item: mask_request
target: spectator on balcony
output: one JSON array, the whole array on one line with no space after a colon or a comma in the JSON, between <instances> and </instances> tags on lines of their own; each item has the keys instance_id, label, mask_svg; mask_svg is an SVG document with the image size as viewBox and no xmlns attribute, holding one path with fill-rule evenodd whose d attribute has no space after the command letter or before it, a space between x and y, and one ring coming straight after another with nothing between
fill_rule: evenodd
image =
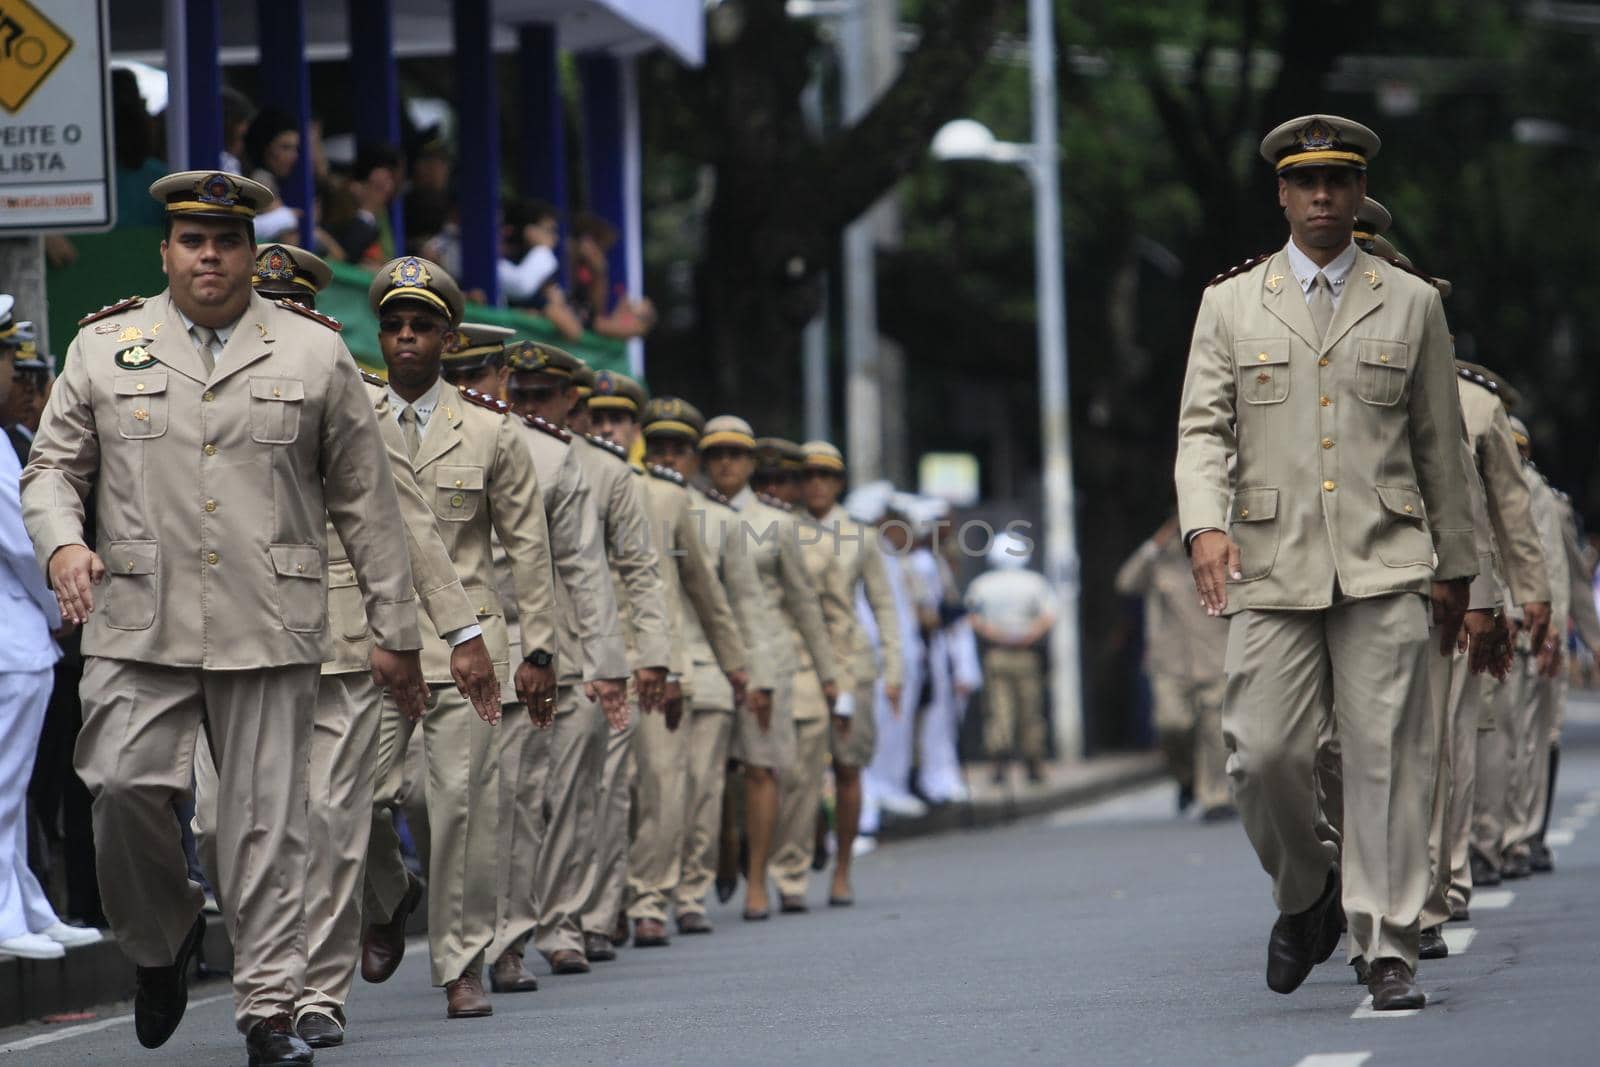
<instances>
[{"instance_id":1,"label":"spectator on balcony","mask_svg":"<svg viewBox=\"0 0 1600 1067\"><path fill-rule=\"evenodd\" d=\"M271 190L274 199L268 208L258 213L253 222L258 242L271 240L293 231L298 224L298 215L295 209L284 203L281 191L298 162L302 148L299 127L293 117L277 107L267 107L258 112L251 121L244 137L245 165L251 168L250 177Z\"/></svg>"},{"instance_id":2,"label":"spectator on balcony","mask_svg":"<svg viewBox=\"0 0 1600 1067\"><path fill-rule=\"evenodd\" d=\"M328 225L329 233L343 250L349 261L372 267L395 257L394 238L390 216L391 206L400 189L404 175L402 157L392 145L377 143L369 143L359 146L350 178L345 187L352 201L353 210L339 222Z\"/></svg>"},{"instance_id":3,"label":"spectator on balcony","mask_svg":"<svg viewBox=\"0 0 1600 1067\"><path fill-rule=\"evenodd\" d=\"M504 299L511 306L527 308L549 319L565 339L574 340L582 336L583 326L560 283L559 265L555 252L560 236L558 216L553 206L539 200L515 201L507 206L502 231L502 252L498 267L498 277Z\"/></svg>"},{"instance_id":4,"label":"spectator on balcony","mask_svg":"<svg viewBox=\"0 0 1600 1067\"><path fill-rule=\"evenodd\" d=\"M608 255L618 239L616 228L607 220L591 213L581 212L573 218L571 246L573 257L574 290L572 302L580 322L588 328L605 336L625 339L644 336L653 328L657 317L653 304L646 298L620 298L613 308L609 288Z\"/></svg>"},{"instance_id":5,"label":"spectator on balcony","mask_svg":"<svg viewBox=\"0 0 1600 1067\"><path fill-rule=\"evenodd\" d=\"M220 162L223 170L232 173L243 174L245 165L243 161L246 151L246 134L256 114L256 109L252 101L243 93L231 87L224 87L221 94L223 113L223 149ZM159 213L159 206L147 197L141 195L140 199L153 204ZM119 208L128 202L119 198Z\"/></svg>"}]
</instances>

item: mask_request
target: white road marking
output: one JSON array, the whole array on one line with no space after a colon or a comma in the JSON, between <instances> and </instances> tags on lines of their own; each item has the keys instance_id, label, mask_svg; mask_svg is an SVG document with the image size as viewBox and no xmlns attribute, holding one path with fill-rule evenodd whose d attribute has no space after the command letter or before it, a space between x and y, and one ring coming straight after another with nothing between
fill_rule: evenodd
<instances>
[{"instance_id":1,"label":"white road marking","mask_svg":"<svg viewBox=\"0 0 1600 1067\"><path fill-rule=\"evenodd\" d=\"M1442 931L1443 938L1452 957L1465 953L1475 938L1477 932L1475 928L1456 925L1446 925Z\"/></svg>"},{"instance_id":2,"label":"white road marking","mask_svg":"<svg viewBox=\"0 0 1600 1067\"><path fill-rule=\"evenodd\" d=\"M1547 845L1558 847L1564 847L1572 844L1575 835L1574 831L1557 829L1546 833L1545 840Z\"/></svg>"},{"instance_id":3,"label":"white road marking","mask_svg":"<svg viewBox=\"0 0 1600 1067\"><path fill-rule=\"evenodd\" d=\"M1600 813L1600 800L1590 799L1576 805L1574 809L1574 814L1586 818L1591 818Z\"/></svg>"},{"instance_id":4,"label":"white road marking","mask_svg":"<svg viewBox=\"0 0 1600 1067\"><path fill-rule=\"evenodd\" d=\"M1562 819L1558 826L1558 829L1574 833L1583 829L1588 825L1588 819L1580 816L1572 815Z\"/></svg>"},{"instance_id":5,"label":"white road marking","mask_svg":"<svg viewBox=\"0 0 1600 1067\"><path fill-rule=\"evenodd\" d=\"M1486 891L1473 894L1470 904L1471 909L1496 910L1507 908L1515 898L1515 892L1503 889Z\"/></svg>"},{"instance_id":6,"label":"white road marking","mask_svg":"<svg viewBox=\"0 0 1600 1067\"><path fill-rule=\"evenodd\" d=\"M130 1013L97 1021L44 1032L0 1046L0 1055L28 1050L71 1038L95 1033L132 1020L134 1016ZM188 1010L212 1003L233 999L232 991L225 993L189 1001Z\"/></svg>"},{"instance_id":7,"label":"white road marking","mask_svg":"<svg viewBox=\"0 0 1600 1067\"><path fill-rule=\"evenodd\" d=\"M1419 1015L1422 1009L1412 1009L1381 1011L1375 1011L1372 1006L1372 997L1369 995L1363 999L1361 1004L1352 1014L1351 1019L1400 1018Z\"/></svg>"},{"instance_id":8,"label":"white road marking","mask_svg":"<svg viewBox=\"0 0 1600 1067\"><path fill-rule=\"evenodd\" d=\"M1368 1051L1356 1052L1324 1053L1311 1054L1299 1060L1295 1067L1361 1067L1373 1054Z\"/></svg>"}]
</instances>

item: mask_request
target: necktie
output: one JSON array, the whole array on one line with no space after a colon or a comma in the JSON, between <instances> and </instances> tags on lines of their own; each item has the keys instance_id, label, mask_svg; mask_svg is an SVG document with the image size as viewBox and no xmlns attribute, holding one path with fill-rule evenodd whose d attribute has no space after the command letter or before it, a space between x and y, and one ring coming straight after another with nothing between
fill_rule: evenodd
<instances>
[{"instance_id":1,"label":"necktie","mask_svg":"<svg viewBox=\"0 0 1600 1067\"><path fill-rule=\"evenodd\" d=\"M406 404L399 413L399 421L402 433L410 457L413 461L420 448L420 437L418 429L418 420L416 412L412 405Z\"/></svg>"},{"instance_id":2,"label":"necktie","mask_svg":"<svg viewBox=\"0 0 1600 1067\"><path fill-rule=\"evenodd\" d=\"M1325 275L1320 270L1314 278L1308 307L1319 339L1325 339L1328 328L1334 313L1331 284Z\"/></svg>"},{"instance_id":3,"label":"necktie","mask_svg":"<svg viewBox=\"0 0 1600 1067\"><path fill-rule=\"evenodd\" d=\"M216 360L220 347L218 335L213 329L195 323L192 332L195 338L197 348L203 361L208 374L214 370Z\"/></svg>"}]
</instances>

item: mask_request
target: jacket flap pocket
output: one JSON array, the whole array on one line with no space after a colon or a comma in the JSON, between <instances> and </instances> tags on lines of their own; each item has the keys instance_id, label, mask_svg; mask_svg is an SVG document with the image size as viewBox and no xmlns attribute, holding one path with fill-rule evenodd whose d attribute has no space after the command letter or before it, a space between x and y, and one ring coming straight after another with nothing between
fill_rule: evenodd
<instances>
[{"instance_id":1,"label":"jacket flap pocket","mask_svg":"<svg viewBox=\"0 0 1600 1067\"><path fill-rule=\"evenodd\" d=\"M1242 368L1261 365L1265 366L1287 364L1290 358L1291 341L1286 338L1266 338L1262 339L1246 339L1235 342L1235 361Z\"/></svg>"},{"instance_id":2,"label":"jacket flap pocket","mask_svg":"<svg viewBox=\"0 0 1600 1067\"><path fill-rule=\"evenodd\" d=\"M1235 494L1230 514L1233 522L1252 522L1275 519L1279 491L1275 488L1238 489Z\"/></svg>"},{"instance_id":3,"label":"jacket flap pocket","mask_svg":"<svg viewBox=\"0 0 1600 1067\"><path fill-rule=\"evenodd\" d=\"M276 544L268 546L276 573L282 577L296 577L321 580L323 570L320 549L313 545L289 545Z\"/></svg>"},{"instance_id":4,"label":"jacket flap pocket","mask_svg":"<svg viewBox=\"0 0 1600 1067\"><path fill-rule=\"evenodd\" d=\"M502 612L498 597L481 585L470 583L463 583L463 588L475 612L481 618L501 616Z\"/></svg>"},{"instance_id":5,"label":"jacket flap pocket","mask_svg":"<svg viewBox=\"0 0 1600 1067\"><path fill-rule=\"evenodd\" d=\"M1409 346L1406 342L1383 340L1362 340L1358 342L1357 357L1359 363L1403 370L1409 368Z\"/></svg>"},{"instance_id":6,"label":"jacket flap pocket","mask_svg":"<svg viewBox=\"0 0 1600 1067\"><path fill-rule=\"evenodd\" d=\"M1377 493L1386 510L1399 518L1410 519L1420 522L1425 518L1423 500L1419 490L1406 487L1382 486L1376 486Z\"/></svg>"},{"instance_id":7,"label":"jacket flap pocket","mask_svg":"<svg viewBox=\"0 0 1600 1067\"><path fill-rule=\"evenodd\" d=\"M113 385L115 394L119 396L144 396L164 393L167 389L168 377L167 372L150 372L137 375L120 375L114 378Z\"/></svg>"},{"instance_id":8,"label":"jacket flap pocket","mask_svg":"<svg viewBox=\"0 0 1600 1067\"><path fill-rule=\"evenodd\" d=\"M254 377L249 380L250 393L253 399L272 401L302 401L304 397L304 381L297 379Z\"/></svg>"},{"instance_id":9,"label":"jacket flap pocket","mask_svg":"<svg viewBox=\"0 0 1600 1067\"><path fill-rule=\"evenodd\" d=\"M481 490L483 486L483 468L474 466L448 466L442 465L436 468L436 484L439 489L451 489Z\"/></svg>"},{"instance_id":10,"label":"jacket flap pocket","mask_svg":"<svg viewBox=\"0 0 1600 1067\"><path fill-rule=\"evenodd\" d=\"M152 540L134 541L113 541L109 543L105 559L108 573L114 575L148 575L156 573L159 550L159 542Z\"/></svg>"},{"instance_id":11,"label":"jacket flap pocket","mask_svg":"<svg viewBox=\"0 0 1600 1067\"><path fill-rule=\"evenodd\" d=\"M354 587L358 584L355 572L352 564L348 560L344 561L330 561L327 569L330 588Z\"/></svg>"}]
</instances>

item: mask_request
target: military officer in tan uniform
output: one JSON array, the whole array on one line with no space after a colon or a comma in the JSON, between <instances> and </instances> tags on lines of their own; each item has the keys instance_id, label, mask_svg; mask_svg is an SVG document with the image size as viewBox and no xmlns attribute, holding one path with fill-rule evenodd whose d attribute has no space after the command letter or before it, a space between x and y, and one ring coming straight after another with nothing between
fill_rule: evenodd
<instances>
[{"instance_id":1,"label":"military officer in tan uniform","mask_svg":"<svg viewBox=\"0 0 1600 1067\"><path fill-rule=\"evenodd\" d=\"M657 397L647 403L643 428L647 461L673 471L685 480L695 532L715 566L748 656L748 676L726 675L720 665L721 644L713 648L713 629L694 612L685 612L684 620L693 667L693 699L685 717L687 764L685 831L678 881L669 890L680 934L710 934L714 929L705 914L706 897L713 884L727 776L725 772L737 717L748 716L759 721L769 716L778 674L768 648L777 629L749 546L739 535L738 514L718 490L698 484L700 439L706 422L695 406L677 397Z\"/></svg>"},{"instance_id":2,"label":"military officer in tan uniform","mask_svg":"<svg viewBox=\"0 0 1600 1067\"><path fill-rule=\"evenodd\" d=\"M505 385L509 373L504 364L504 344L516 333L512 329L495 325L463 322L453 334L441 358L441 374L448 383L462 391L469 389L488 397L504 401Z\"/></svg>"},{"instance_id":3,"label":"military officer in tan uniform","mask_svg":"<svg viewBox=\"0 0 1600 1067\"><path fill-rule=\"evenodd\" d=\"M555 674L549 662L511 665L503 608L492 571L491 532L508 554L525 647L550 650L555 642L551 556L539 481L517 426L498 403L463 394L440 378L441 356L464 306L457 284L435 263L407 255L380 267L369 289L369 302L379 321L379 340L389 372L388 388L374 408L378 418L396 422L418 484L426 487L439 530L482 626L504 690L514 690L529 708L546 707L554 698ZM428 931L434 984L446 987L449 1018L479 1017L493 1013L482 982L483 960L495 930L499 894L494 879L498 806L497 723L483 723L456 693L439 691L423 720L429 826ZM368 869L362 974L369 981L386 981L404 953L404 924L421 891L401 861L392 815L400 794L406 746L417 723L386 702L379 731L378 777ZM430 638L423 649L427 677L448 681L447 647Z\"/></svg>"},{"instance_id":4,"label":"military officer in tan uniform","mask_svg":"<svg viewBox=\"0 0 1600 1067\"><path fill-rule=\"evenodd\" d=\"M634 740L638 766L633 839L629 851L627 916L633 921L633 944L642 948L668 944L666 928L672 894L680 882L690 804L690 745L696 698L691 632L702 635L721 674L720 681L741 701L749 677L747 649L717 571L715 557L702 535L705 522L683 476L673 469L652 464L634 468L644 487L672 611L674 662L667 689L664 715L642 717ZM588 404L588 416L595 434L631 452L636 444L647 399L643 386L619 372L599 371Z\"/></svg>"},{"instance_id":5,"label":"military officer in tan uniform","mask_svg":"<svg viewBox=\"0 0 1600 1067\"><path fill-rule=\"evenodd\" d=\"M195 747L207 739L218 771L216 832L224 913L234 951L235 1016L252 1064L310 1063L311 1049L294 1033L292 1013L306 982L306 918L301 887L308 849L308 764L320 665L328 650L325 529L330 517L348 553L373 636L372 675L412 714L424 701L415 598L393 480L364 473L386 469L385 448L353 360L330 322L299 305L270 303L252 292L253 216L272 196L258 183L225 173L184 172L154 182L150 193L167 207L168 231L160 250L170 287L155 299L130 299L86 318L48 402L21 486L25 521L66 621L83 625L83 727L74 764L93 795L97 860L105 907L120 946L138 967L134 1032L148 1049L162 1045L180 1023L187 1001L187 971L203 930L201 889L189 880L170 805L190 787ZM84 543L84 507L92 491L98 516L97 545Z\"/></svg>"},{"instance_id":6,"label":"military officer in tan uniform","mask_svg":"<svg viewBox=\"0 0 1600 1067\"><path fill-rule=\"evenodd\" d=\"M1231 616L1223 723L1231 750L1228 765L1245 828L1272 882L1280 915L1268 944L1268 987L1291 993L1338 945L1342 909L1349 922L1350 954L1370 961L1369 984L1376 1010L1415 1009L1426 1002L1414 979L1421 910L1428 891L1428 811L1436 761L1428 706L1427 647L1455 642L1477 566L1459 444L1461 417L1443 308L1432 284L1355 248L1351 237L1377 135L1346 119L1315 114L1286 122L1263 139L1262 155L1274 165L1291 239L1282 250L1228 272L1205 291L1198 314L1180 411L1176 474L1180 519L1201 598L1211 614ZM1319 726L1331 704L1345 762L1363 770L1345 781L1343 855L1313 832L1318 809L1313 780Z\"/></svg>"},{"instance_id":7,"label":"military officer in tan uniform","mask_svg":"<svg viewBox=\"0 0 1600 1067\"><path fill-rule=\"evenodd\" d=\"M726 414L709 420L698 444L710 482L731 504L739 518L735 551L748 551L754 559L776 628L769 648L778 674L770 714L764 723L755 716L740 716L737 721L732 753L744 766L747 848L745 920L758 921L768 918L767 864L773 847L778 813L780 777L796 758L793 684L802 643L809 653L829 709L838 696L834 654L817 593L802 556L796 518L769 499L759 499L749 484L755 469L755 437L746 421Z\"/></svg>"},{"instance_id":8,"label":"military officer in tan uniform","mask_svg":"<svg viewBox=\"0 0 1600 1067\"><path fill-rule=\"evenodd\" d=\"M808 564L819 549L836 559L847 593L848 625L835 630L835 620L829 619L830 633L835 633L841 663L848 663L854 691L840 694L831 719L828 746L833 772L835 799L835 861L828 899L831 907L850 906L855 901L850 876L862 805L862 771L872 760L876 733L873 714L878 684L883 686L888 700L898 704L902 682L898 615L876 530L854 522L839 504L846 482L844 458L835 445L815 439L800 446L802 463L801 490L805 511L818 528L815 546L807 549ZM868 612L882 645L881 662L856 612ZM829 598L824 594L825 614Z\"/></svg>"},{"instance_id":9,"label":"military officer in tan uniform","mask_svg":"<svg viewBox=\"0 0 1600 1067\"><path fill-rule=\"evenodd\" d=\"M548 491L546 503L557 571L559 691L553 728L534 735L522 756L521 783L533 796L517 802L517 811L541 805L544 822L520 829L517 841L510 846L511 862L517 869L494 945L502 951L495 970L509 981L497 987L508 992L529 988L520 948L531 927L537 947L559 976L589 972L581 919L594 892L597 807L609 730L622 731L630 724L626 685L630 671L625 636L605 555L605 531L595 493L568 432L559 425L575 402L572 374L579 361L568 353L540 342L522 341L507 348L508 396L512 409L524 419L524 438ZM529 861L533 863L531 883L523 880Z\"/></svg>"},{"instance_id":10,"label":"military officer in tan uniform","mask_svg":"<svg viewBox=\"0 0 1600 1067\"><path fill-rule=\"evenodd\" d=\"M309 859L305 884L308 956L306 986L296 1001L295 1030L312 1048L342 1045L346 1022L345 1007L360 952L362 882L370 834L377 733L383 693L372 684L368 670L371 636L349 558L330 522L328 529L329 616L334 658L322 665L311 748ZM498 710L500 695L498 678L475 614L438 532L431 508L416 483L397 425L378 419L406 526L407 545L418 600L442 639L451 647L451 672L461 693L489 720ZM331 268L317 256L295 246L276 244L258 250L252 283L257 293L270 300L288 299L314 309L316 295L332 278ZM195 832L205 867L215 882L215 768L207 746L197 747ZM364 374L369 395L378 403L385 385L374 376Z\"/></svg>"},{"instance_id":11,"label":"military officer in tan uniform","mask_svg":"<svg viewBox=\"0 0 1600 1067\"><path fill-rule=\"evenodd\" d=\"M1166 755L1169 772L1179 785L1181 809L1185 797L1196 803L1204 819L1223 818L1233 813L1220 720L1225 680L1223 669L1228 630L1228 622L1206 614L1194 596L1193 579L1174 516L1141 545L1116 574L1115 587L1119 595L1141 597L1144 605L1145 667L1150 686L1159 743Z\"/></svg>"}]
</instances>

